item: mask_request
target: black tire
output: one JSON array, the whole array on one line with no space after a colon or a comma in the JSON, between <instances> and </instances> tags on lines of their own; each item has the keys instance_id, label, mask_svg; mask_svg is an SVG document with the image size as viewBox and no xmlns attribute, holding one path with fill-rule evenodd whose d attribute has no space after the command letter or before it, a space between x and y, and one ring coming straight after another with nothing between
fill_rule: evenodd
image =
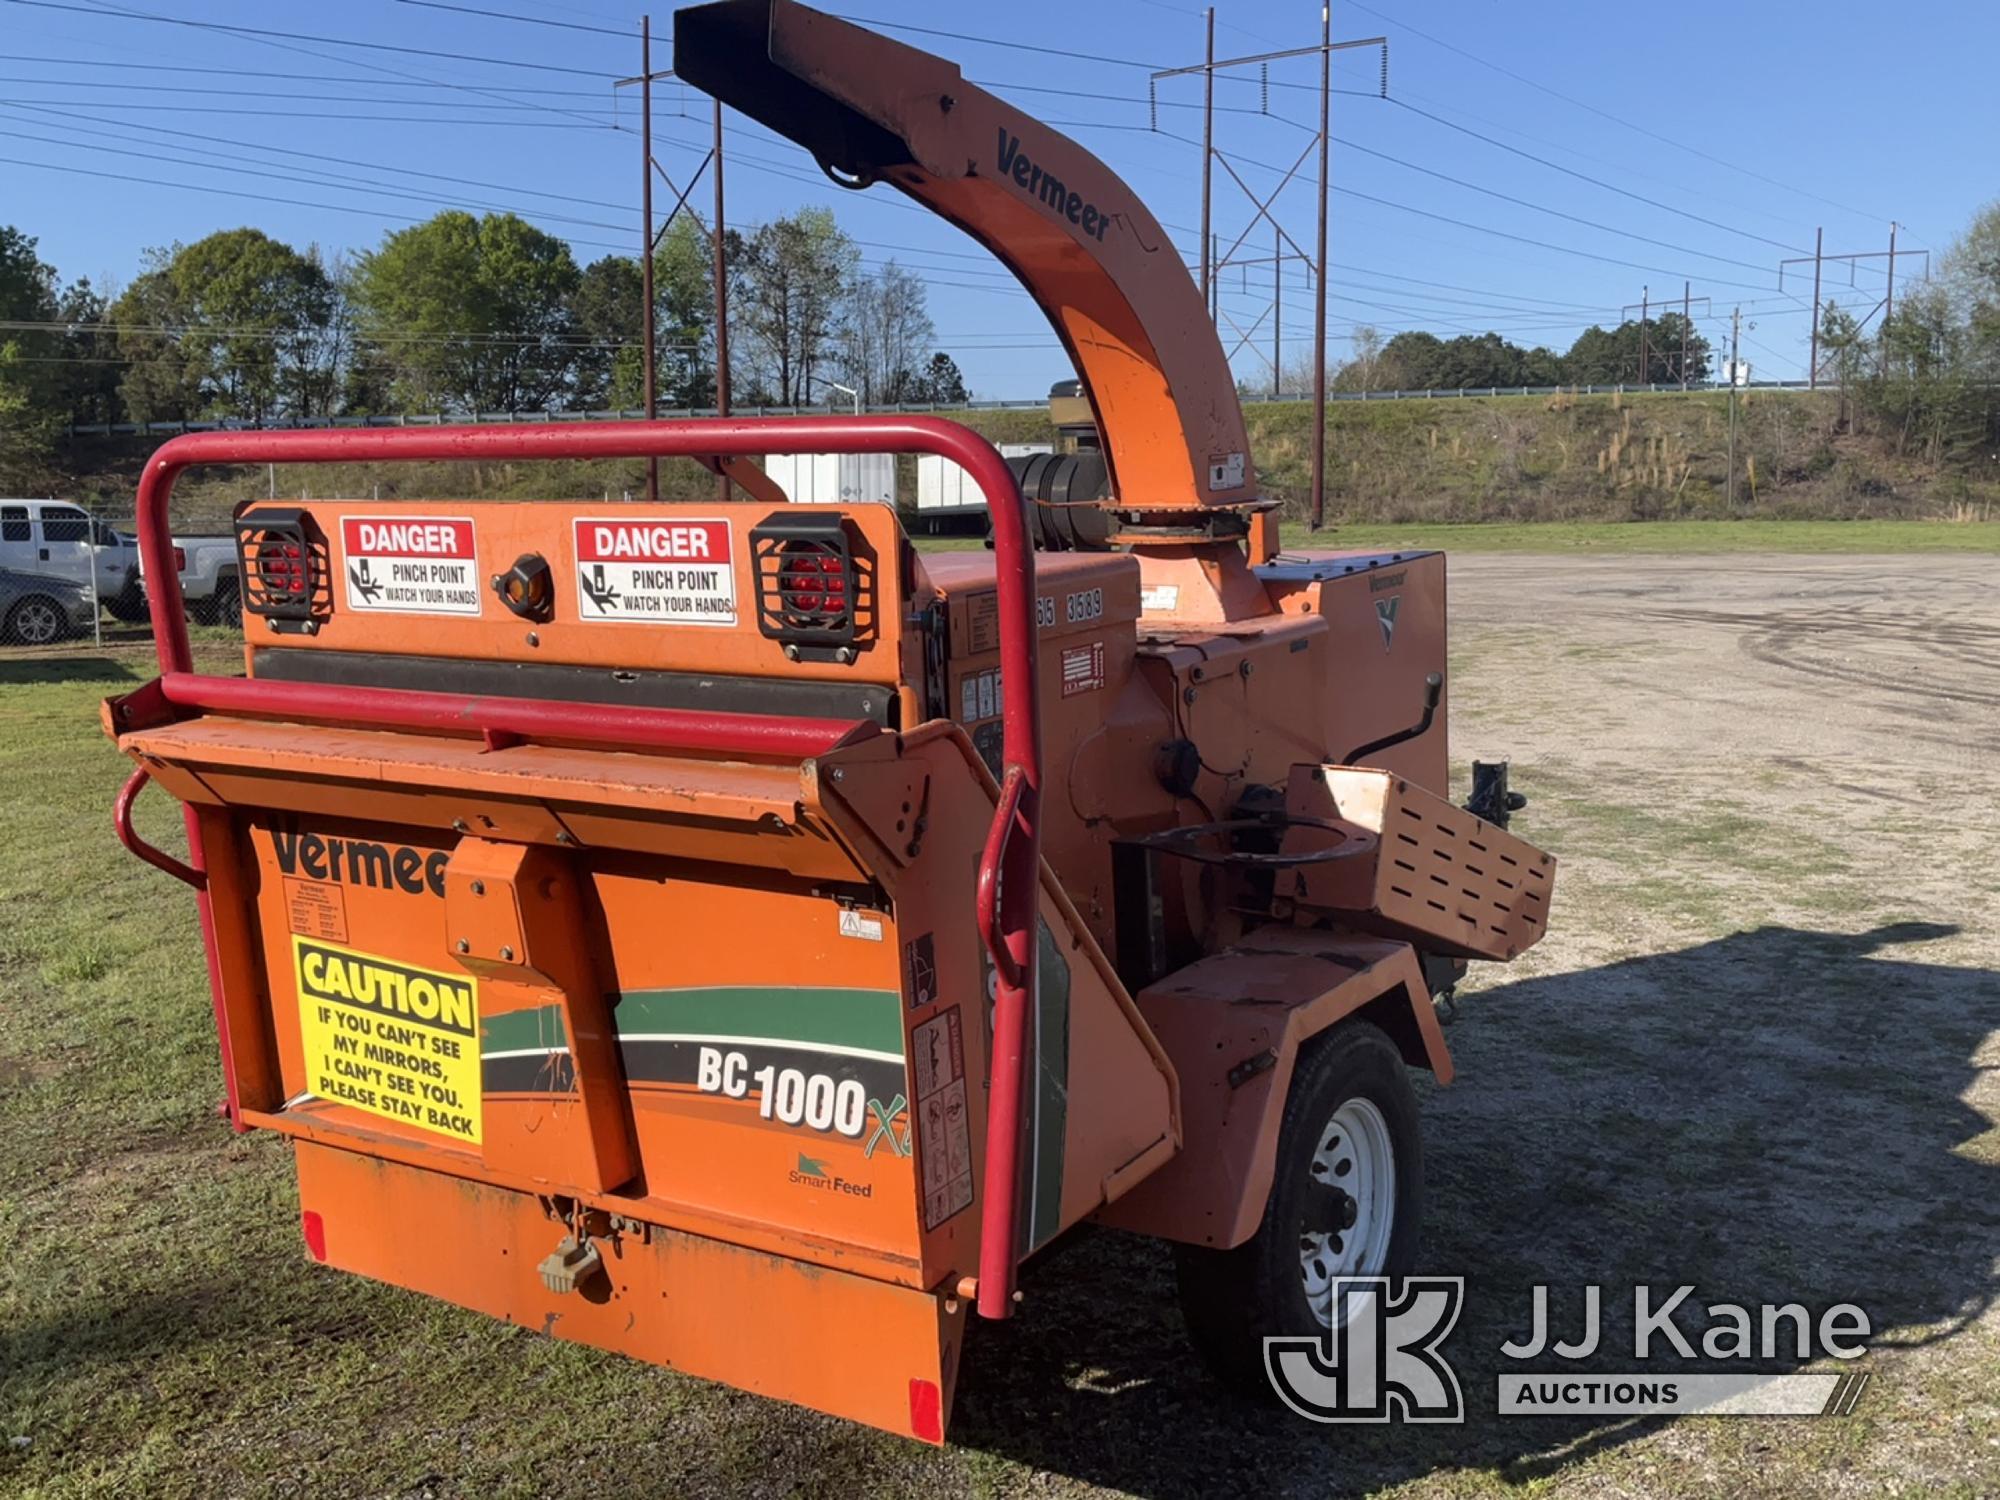
<instances>
[{"instance_id":1,"label":"black tire","mask_svg":"<svg viewBox=\"0 0 2000 1500\"><path fill-rule=\"evenodd\" d=\"M129 624L141 623L147 620L149 613L146 599L136 579L129 579L124 588L105 602L104 608L118 621Z\"/></svg>"},{"instance_id":2,"label":"black tire","mask_svg":"<svg viewBox=\"0 0 2000 1500\"><path fill-rule=\"evenodd\" d=\"M1423 1167L1418 1106L1401 1055L1385 1033L1370 1023L1352 1019L1311 1040L1301 1051L1285 1105L1271 1190L1258 1231L1243 1245L1228 1250L1176 1245L1178 1291L1191 1342L1213 1374L1241 1392L1268 1400L1274 1396L1264 1366L1264 1339L1276 1336L1319 1336L1327 1326L1308 1298L1305 1264L1309 1212L1325 1215L1331 1201L1313 1185L1343 1170L1338 1144L1328 1174L1315 1180L1312 1166L1324 1140L1338 1140L1333 1116L1352 1100L1371 1104L1393 1150L1393 1172L1379 1175L1393 1182L1389 1226L1380 1264L1350 1267L1346 1274L1406 1275L1415 1267L1422 1216ZM1324 1249L1341 1246L1338 1233L1319 1241L1318 1264L1326 1268Z\"/></svg>"},{"instance_id":3,"label":"black tire","mask_svg":"<svg viewBox=\"0 0 2000 1500\"><path fill-rule=\"evenodd\" d=\"M47 596L31 595L18 600L10 609L0 635L10 644L36 646L54 644L70 635L70 622L60 604Z\"/></svg>"},{"instance_id":4,"label":"black tire","mask_svg":"<svg viewBox=\"0 0 2000 1500\"><path fill-rule=\"evenodd\" d=\"M215 591L208 603L205 617L209 622L233 628L240 626L243 613L242 593L238 576L233 573L225 573L218 577Z\"/></svg>"}]
</instances>

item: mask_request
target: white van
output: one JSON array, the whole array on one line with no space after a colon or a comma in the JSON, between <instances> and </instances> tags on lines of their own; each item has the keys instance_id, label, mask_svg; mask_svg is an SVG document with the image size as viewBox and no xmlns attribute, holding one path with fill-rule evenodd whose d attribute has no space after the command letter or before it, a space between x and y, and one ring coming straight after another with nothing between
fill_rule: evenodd
<instances>
[{"instance_id":1,"label":"white van","mask_svg":"<svg viewBox=\"0 0 2000 1500\"><path fill-rule=\"evenodd\" d=\"M70 502L54 500L0 500L0 567L22 573L52 575L68 578L88 589L93 585L94 556L92 520L85 511Z\"/></svg>"}]
</instances>

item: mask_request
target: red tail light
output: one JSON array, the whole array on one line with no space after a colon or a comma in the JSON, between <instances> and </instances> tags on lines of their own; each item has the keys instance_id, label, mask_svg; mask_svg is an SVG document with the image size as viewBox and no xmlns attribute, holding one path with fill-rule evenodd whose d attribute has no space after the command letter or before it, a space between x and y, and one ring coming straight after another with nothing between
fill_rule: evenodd
<instances>
[{"instance_id":1,"label":"red tail light","mask_svg":"<svg viewBox=\"0 0 2000 1500\"><path fill-rule=\"evenodd\" d=\"M304 548L295 540L268 540L257 549L255 561L257 570L266 589L274 595L305 595L309 589L308 564Z\"/></svg>"},{"instance_id":2,"label":"red tail light","mask_svg":"<svg viewBox=\"0 0 2000 1500\"><path fill-rule=\"evenodd\" d=\"M836 627L845 619L848 601L847 564L844 552L819 542L791 541L780 549L779 578L784 611L802 624L821 628Z\"/></svg>"},{"instance_id":3,"label":"red tail light","mask_svg":"<svg viewBox=\"0 0 2000 1500\"><path fill-rule=\"evenodd\" d=\"M316 533L305 510L291 507L261 507L244 512L236 521L236 539L245 612L266 619L274 630L311 632L316 629L315 603L321 616L331 611L326 587L324 546L312 540Z\"/></svg>"},{"instance_id":4,"label":"red tail light","mask_svg":"<svg viewBox=\"0 0 2000 1500\"><path fill-rule=\"evenodd\" d=\"M757 584L759 628L763 636L781 641L790 660L829 660L849 665L858 658L858 643L871 637L874 629L873 556L851 522L836 511L801 505L773 513L750 531Z\"/></svg>"},{"instance_id":5,"label":"red tail light","mask_svg":"<svg viewBox=\"0 0 2000 1500\"><path fill-rule=\"evenodd\" d=\"M175 570L177 574L184 572L187 566L187 554L183 547L176 545L172 548Z\"/></svg>"}]
</instances>

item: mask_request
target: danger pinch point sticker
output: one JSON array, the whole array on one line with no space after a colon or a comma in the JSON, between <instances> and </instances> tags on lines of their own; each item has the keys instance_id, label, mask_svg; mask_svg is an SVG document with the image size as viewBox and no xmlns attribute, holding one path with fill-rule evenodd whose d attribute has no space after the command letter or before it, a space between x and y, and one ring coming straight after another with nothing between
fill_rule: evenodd
<instances>
[{"instance_id":1,"label":"danger pinch point sticker","mask_svg":"<svg viewBox=\"0 0 2000 1500\"><path fill-rule=\"evenodd\" d=\"M482 611L483 596L478 577L475 525L468 517L350 516L342 518L343 580L347 607L354 611L477 617Z\"/></svg>"},{"instance_id":2,"label":"danger pinch point sticker","mask_svg":"<svg viewBox=\"0 0 2000 1500\"><path fill-rule=\"evenodd\" d=\"M632 622L687 625L735 626L737 619L733 537L729 522L720 519L647 517L585 518L574 519L579 617L586 622Z\"/></svg>"}]
</instances>

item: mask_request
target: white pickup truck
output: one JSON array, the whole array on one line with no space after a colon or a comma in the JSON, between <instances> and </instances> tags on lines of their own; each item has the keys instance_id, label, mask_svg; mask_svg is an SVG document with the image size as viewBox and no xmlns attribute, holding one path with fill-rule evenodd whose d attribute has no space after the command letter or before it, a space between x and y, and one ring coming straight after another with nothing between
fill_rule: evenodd
<instances>
[{"instance_id":1,"label":"white pickup truck","mask_svg":"<svg viewBox=\"0 0 2000 1500\"><path fill-rule=\"evenodd\" d=\"M227 535L210 536L174 536L173 550L187 614L196 621L234 626L240 622L242 607L238 556L234 537Z\"/></svg>"},{"instance_id":2,"label":"white pickup truck","mask_svg":"<svg viewBox=\"0 0 2000 1500\"><path fill-rule=\"evenodd\" d=\"M92 517L72 502L50 499L0 499L0 567L30 575L53 575L90 588L93 578L97 600L119 620L134 621L144 618L144 604L138 582L138 554L135 540Z\"/></svg>"}]
</instances>

